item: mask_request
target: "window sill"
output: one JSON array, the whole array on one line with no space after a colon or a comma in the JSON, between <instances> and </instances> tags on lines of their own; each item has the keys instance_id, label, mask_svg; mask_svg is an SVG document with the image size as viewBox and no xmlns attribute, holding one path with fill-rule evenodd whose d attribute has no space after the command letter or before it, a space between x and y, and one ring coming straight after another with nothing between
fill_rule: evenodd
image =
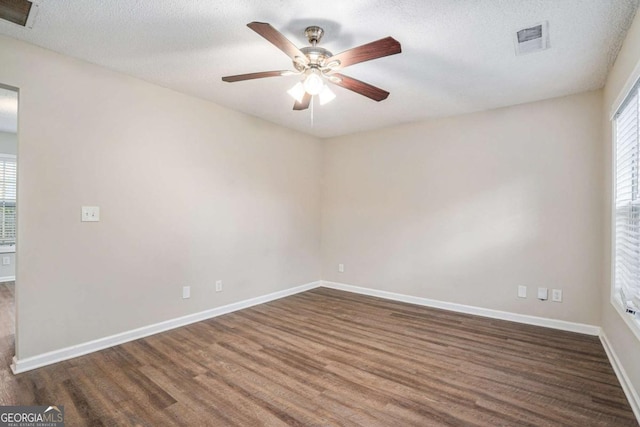
<instances>
[{"instance_id":1,"label":"window sill","mask_svg":"<svg viewBox=\"0 0 640 427\"><path fill-rule=\"evenodd\" d=\"M0 253L15 253L15 245L7 245L5 246L0 246Z\"/></svg>"},{"instance_id":2,"label":"window sill","mask_svg":"<svg viewBox=\"0 0 640 427\"><path fill-rule=\"evenodd\" d=\"M635 316L625 311L622 306L622 302L618 298L613 295L610 301L614 308L619 313L622 318L627 324L638 340L640 340L640 320Z\"/></svg>"}]
</instances>

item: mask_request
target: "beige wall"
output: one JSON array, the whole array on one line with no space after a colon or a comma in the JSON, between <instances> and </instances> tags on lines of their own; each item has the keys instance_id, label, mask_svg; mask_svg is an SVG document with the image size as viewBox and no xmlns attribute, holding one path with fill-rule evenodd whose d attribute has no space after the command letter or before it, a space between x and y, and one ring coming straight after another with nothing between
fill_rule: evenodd
<instances>
[{"instance_id":1,"label":"beige wall","mask_svg":"<svg viewBox=\"0 0 640 427\"><path fill-rule=\"evenodd\" d=\"M635 18L620 52L608 77L604 92L604 105L603 114L604 130L603 135L604 145L602 155L605 167L604 176L605 186L603 192L605 196L604 205L604 244L603 257L605 261L605 267L603 273L601 294L602 328L619 358L636 392L640 394L640 341L632 332L610 301L611 287L611 264L610 260L611 244L612 176L611 164L612 152L612 131L610 117L616 100L621 94L626 84L630 79L636 67L640 66L640 14L636 14Z\"/></svg>"},{"instance_id":2,"label":"beige wall","mask_svg":"<svg viewBox=\"0 0 640 427\"><path fill-rule=\"evenodd\" d=\"M414 296L543 317L599 325L600 279L602 275L601 135L602 95L597 91L588 93L485 112L401 126L328 140L325 152L323 203L323 279ZM565 302L538 301L535 296L536 287L562 288ZM517 299L517 285L528 285L528 299ZM345 263L345 273L336 272L338 263Z\"/></svg>"},{"instance_id":3,"label":"beige wall","mask_svg":"<svg viewBox=\"0 0 640 427\"><path fill-rule=\"evenodd\" d=\"M5 37L0 37L0 82L20 89L18 260L18 355L20 359L196 312L318 280L320 276L319 258L321 141L227 109ZM80 223L81 205L98 205L101 209L101 223ZM191 299L181 299L181 286L191 285ZM224 292L214 293L214 282L223 279Z\"/></svg>"}]
</instances>

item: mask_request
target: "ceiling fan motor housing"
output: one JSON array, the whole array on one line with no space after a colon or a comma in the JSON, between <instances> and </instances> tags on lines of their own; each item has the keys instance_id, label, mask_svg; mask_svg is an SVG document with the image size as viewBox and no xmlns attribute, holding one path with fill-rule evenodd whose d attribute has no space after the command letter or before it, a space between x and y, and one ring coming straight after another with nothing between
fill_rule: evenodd
<instances>
[{"instance_id":1,"label":"ceiling fan motor housing","mask_svg":"<svg viewBox=\"0 0 640 427\"><path fill-rule=\"evenodd\" d=\"M293 62L294 67L299 71L303 71L309 68L322 68L325 64L325 60L333 56L331 52L325 49L318 46L310 46L308 47L304 47L300 49L304 54L308 60L308 64L306 66L298 61Z\"/></svg>"},{"instance_id":2,"label":"ceiling fan motor housing","mask_svg":"<svg viewBox=\"0 0 640 427\"><path fill-rule=\"evenodd\" d=\"M334 56L331 52L321 47L317 46L324 34L324 30L318 26L310 26L306 28L304 33L308 40L311 46L301 48L300 51L304 54L308 61L301 61L294 58L293 65L297 71L302 72L312 69L320 69L324 67L326 59Z\"/></svg>"}]
</instances>

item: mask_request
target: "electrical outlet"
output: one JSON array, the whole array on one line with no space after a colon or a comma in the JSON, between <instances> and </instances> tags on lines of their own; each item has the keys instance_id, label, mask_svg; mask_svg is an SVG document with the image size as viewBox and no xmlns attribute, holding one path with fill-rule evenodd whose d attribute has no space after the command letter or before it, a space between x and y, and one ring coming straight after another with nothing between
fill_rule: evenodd
<instances>
[{"instance_id":1,"label":"electrical outlet","mask_svg":"<svg viewBox=\"0 0 640 427\"><path fill-rule=\"evenodd\" d=\"M562 290L560 289L553 289L552 292L552 301L555 302L562 302Z\"/></svg>"},{"instance_id":2,"label":"electrical outlet","mask_svg":"<svg viewBox=\"0 0 640 427\"><path fill-rule=\"evenodd\" d=\"M548 288L544 288L540 287L538 289L538 293L537 297L538 299L543 301L548 299Z\"/></svg>"},{"instance_id":3,"label":"electrical outlet","mask_svg":"<svg viewBox=\"0 0 640 427\"><path fill-rule=\"evenodd\" d=\"M338 264L338 272L342 272L340 273L344 272L344 264Z\"/></svg>"},{"instance_id":4,"label":"electrical outlet","mask_svg":"<svg viewBox=\"0 0 640 427\"><path fill-rule=\"evenodd\" d=\"M215 291L217 292L221 292L223 288L222 287L222 282L221 280L217 280L215 283Z\"/></svg>"},{"instance_id":5,"label":"electrical outlet","mask_svg":"<svg viewBox=\"0 0 640 427\"><path fill-rule=\"evenodd\" d=\"M519 286L518 287L518 297L521 298L527 298L527 287L522 285L521 285Z\"/></svg>"},{"instance_id":6,"label":"electrical outlet","mask_svg":"<svg viewBox=\"0 0 640 427\"><path fill-rule=\"evenodd\" d=\"M9 265L11 264L11 260L10 257L6 256L2 258L2 264L5 265Z\"/></svg>"},{"instance_id":7,"label":"electrical outlet","mask_svg":"<svg viewBox=\"0 0 640 427\"><path fill-rule=\"evenodd\" d=\"M190 286L184 286L182 290L182 297L183 299L187 299L190 298Z\"/></svg>"},{"instance_id":8,"label":"electrical outlet","mask_svg":"<svg viewBox=\"0 0 640 427\"><path fill-rule=\"evenodd\" d=\"M96 222L100 221L100 208L97 206L82 206L81 211L82 214L81 219L82 222Z\"/></svg>"}]
</instances>

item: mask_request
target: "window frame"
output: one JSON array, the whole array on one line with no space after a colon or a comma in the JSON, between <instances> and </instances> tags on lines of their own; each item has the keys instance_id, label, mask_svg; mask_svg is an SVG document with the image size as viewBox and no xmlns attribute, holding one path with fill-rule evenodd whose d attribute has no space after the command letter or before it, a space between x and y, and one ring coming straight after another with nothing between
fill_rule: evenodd
<instances>
[{"instance_id":1,"label":"window frame","mask_svg":"<svg viewBox=\"0 0 640 427\"><path fill-rule=\"evenodd\" d=\"M611 304L631 330L638 340L640 340L640 310L634 315L627 312L625 305L616 289L616 203L617 181L617 139L616 116L618 112L634 89L640 91L640 63L639 61L612 105L609 116L611 136L611 176L610 189L611 193L610 198L610 263L610 302Z\"/></svg>"}]
</instances>

